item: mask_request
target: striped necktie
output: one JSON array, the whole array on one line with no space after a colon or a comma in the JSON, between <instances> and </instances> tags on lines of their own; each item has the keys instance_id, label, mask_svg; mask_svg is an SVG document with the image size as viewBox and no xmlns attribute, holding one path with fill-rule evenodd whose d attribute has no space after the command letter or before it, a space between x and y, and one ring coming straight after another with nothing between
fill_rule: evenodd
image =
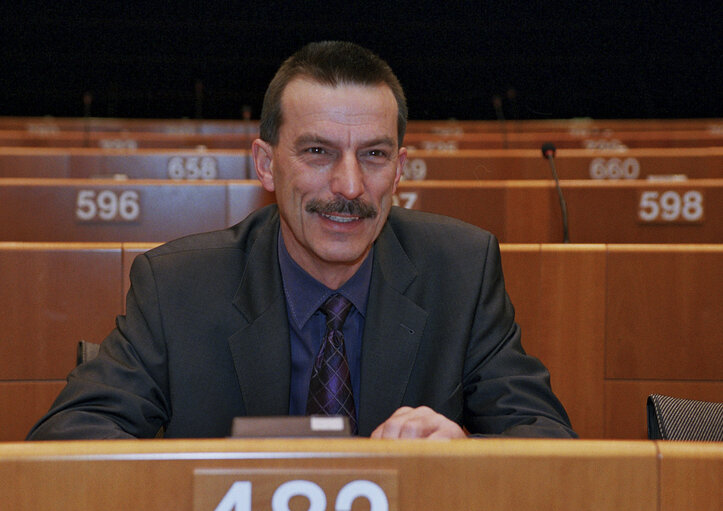
<instances>
[{"instance_id":1,"label":"striped necktie","mask_svg":"<svg viewBox=\"0 0 723 511\"><path fill-rule=\"evenodd\" d=\"M356 415L349 369L345 353L342 326L353 304L340 294L334 294L319 308L326 316L326 330L319 353L316 357L311 377L306 411L308 415L316 414L327 415L344 415L349 417L352 433L357 434Z\"/></svg>"}]
</instances>

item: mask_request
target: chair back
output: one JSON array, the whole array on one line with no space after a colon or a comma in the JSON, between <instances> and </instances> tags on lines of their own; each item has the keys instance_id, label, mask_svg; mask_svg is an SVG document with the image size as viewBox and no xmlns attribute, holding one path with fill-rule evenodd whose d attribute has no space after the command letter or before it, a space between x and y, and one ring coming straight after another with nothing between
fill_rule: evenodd
<instances>
[{"instance_id":1,"label":"chair back","mask_svg":"<svg viewBox=\"0 0 723 511\"><path fill-rule=\"evenodd\" d=\"M656 394L651 394L647 401L648 423L648 438L655 440L714 441L723 441L723 403L691 400Z\"/></svg>"},{"instance_id":2,"label":"chair back","mask_svg":"<svg viewBox=\"0 0 723 511\"><path fill-rule=\"evenodd\" d=\"M76 365L86 362L96 357L98 353L100 345L98 344L82 340L78 342L76 356Z\"/></svg>"}]
</instances>

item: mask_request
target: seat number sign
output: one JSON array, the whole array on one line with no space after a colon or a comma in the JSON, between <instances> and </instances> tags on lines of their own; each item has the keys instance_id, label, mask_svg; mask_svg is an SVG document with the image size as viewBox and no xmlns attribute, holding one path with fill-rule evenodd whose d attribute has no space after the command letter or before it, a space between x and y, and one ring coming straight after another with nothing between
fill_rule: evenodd
<instances>
[{"instance_id":1,"label":"seat number sign","mask_svg":"<svg viewBox=\"0 0 723 511\"><path fill-rule=\"evenodd\" d=\"M397 509L397 474L395 470L315 470L309 469L297 470L275 469L197 469L194 473L194 511L250 511L260 509L275 511L351 511L355 509L366 509L372 511L392 511Z\"/></svg>"},{"instance_id":2,"label":"seat number sign","mask_svg":"<svg viewBox=\"0 0 723 511\"><path fill-rule=\"evenodd\" d=\"M124 190L106 189L102 190L84 189L77 192L75 204L75 219L79 222L138 222L141 214L140 197L138 190Z\"/></svg>"},{"instance_id":3,"label":"seat number sign","mask_svg":"<svg viewBox=\"0 0 723 511\"><path fill-rule=\"evenodd\" d=\"M686 191L674 190L661 191L655 190L638 192L638 221L642 223L701 223L705 220L704 211L704 193L700 190L690 190Z\"/></svg>"}]
</instances>

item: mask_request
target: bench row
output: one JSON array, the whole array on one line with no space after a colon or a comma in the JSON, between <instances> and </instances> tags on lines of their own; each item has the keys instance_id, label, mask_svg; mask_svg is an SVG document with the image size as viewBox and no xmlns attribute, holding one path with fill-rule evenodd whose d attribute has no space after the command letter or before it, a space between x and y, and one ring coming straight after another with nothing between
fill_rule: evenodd
<instances>
[{"instance_id":1,"label":"bench row","mask_svg":"<svg viewBox=\"0 0 723 511\"><path fill-rule=\"evenodd\" d=\"M677 131L609 132L581 135L569 133L525 132L435 133L410 133L405 136L404 143L407 147L425 150L496 149L539 149L544 142L553 142L559 148L576 148L596 150L622 150L628 148L673 147L710 147L723 145L723 131L699 130L681 130ZM0 130L0 146L13 147L79 147L117 149L167 148L188 149L203 147L210 149L250 149L251 143L258 135L246 133L200 133L124 132L62 131L45 133L16 130Z\"/></svg>"},{"instance_id":2,"label":"bench row","mask_svg":"<svg viewBox=\"0 0 723 511\"><path fill-rule=\"evenodd\" d=\"M191 233L224 228L243 219L249 212L274 201L273 195L265 191L257 181L166 182L135 180L124 181L67 179L0 179L0 241L165 241ZM717 243L723 240L723 179L683 181L606 181L572 180L561 182L567 204L570 240L577 243ZM393 199L398 206L452 216L491 231L503 242L522 243L546 243L562 241L562 215L553 181L403 181Z\"/></svg>"},{"instance_id":3,"label":"bench row","mask_svg":"<svg viewBox=\"0 0 723 511\"><path fill-rule=\"evenodd\" d=\"M196 151L161 150L140 150L134 151L66 148L0 148L0 177L37 178L94 178L163 179L197 181L219 179L247 179L256 177L249 151L212 150ZM723 147L674 149L666 148L629 150L613 155L606 152L569 149L557 151L556 162L558 176L562 179L618 180L664 178L723 178ZM404 171L404 180L498 180L547 179L551 177L549 165L542 157L540 150L463 150L451 152L411 150Z\"/></svg>"},{"instance_id":4,"label":"bench row","mask_svg":"<svg viewBox=\"0 0 723 511\"><path fill-rule=\"evenodd\" d=\"M645 399L651 392L705 400L719 400L723 389L723 245L574 245L502 244L502 261L507 289L515 306L526 350L543 360L552 373L552 386L566 407L576 430L585 438L645 438ZM0 307L4 318L0 325L0 407L0 440L21 440L34 421L48 408L75 362L75 347L79 338L99 342L113 328L115 315L123 313L131 261L154 244L72 244L0 243Z\"/></svg>"},{"instance_id":5,"label":"bench row","mask_svg":"<svg viewBox=\"0 0 723 511\"><path fill-rule=\"evenodd\" d=\"M723 119L601 119L579 118L575 119L534 120L508 121L503 123L488 120L466 121L424 120L409 120L407 127L407 133L436 133L441 134L513 131L518 132L529 132L568 133L580 135L601 134L630 131L667 131L696 130L723 131ZM245 133L258 132L258 121L227 120L88 118L18 117L0 117L0 130L21 130L39 133L49 133L62 131L141 132L179 133Z\"/></svg>"}]
</instances>

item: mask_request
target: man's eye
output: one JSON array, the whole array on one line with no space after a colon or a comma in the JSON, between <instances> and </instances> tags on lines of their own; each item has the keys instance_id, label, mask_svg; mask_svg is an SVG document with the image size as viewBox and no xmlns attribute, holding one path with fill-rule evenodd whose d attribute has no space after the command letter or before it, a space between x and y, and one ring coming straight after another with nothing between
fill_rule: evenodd
<instances>
[{"instance_id":1,"label":"man's eye","mask_svg":"<svg viewBox=\"0 0 723 511\"><path fill-rule=\"evenodd\" d=\"M382 150L378 149L373 149L368 152L368 155L374 157L385 158L386 156L386 152Z\"/></svg>"},{"instance_id":2,"label":"man's eye","mask_svg":"<svg viewBox=\"0 0 723 511\"><path fill-rule=\"evenodd\" d=\"M324 154L327 152L321 147L311 147L304 150L308 153L313 154Z\"/></svg>"}]
</instances>

